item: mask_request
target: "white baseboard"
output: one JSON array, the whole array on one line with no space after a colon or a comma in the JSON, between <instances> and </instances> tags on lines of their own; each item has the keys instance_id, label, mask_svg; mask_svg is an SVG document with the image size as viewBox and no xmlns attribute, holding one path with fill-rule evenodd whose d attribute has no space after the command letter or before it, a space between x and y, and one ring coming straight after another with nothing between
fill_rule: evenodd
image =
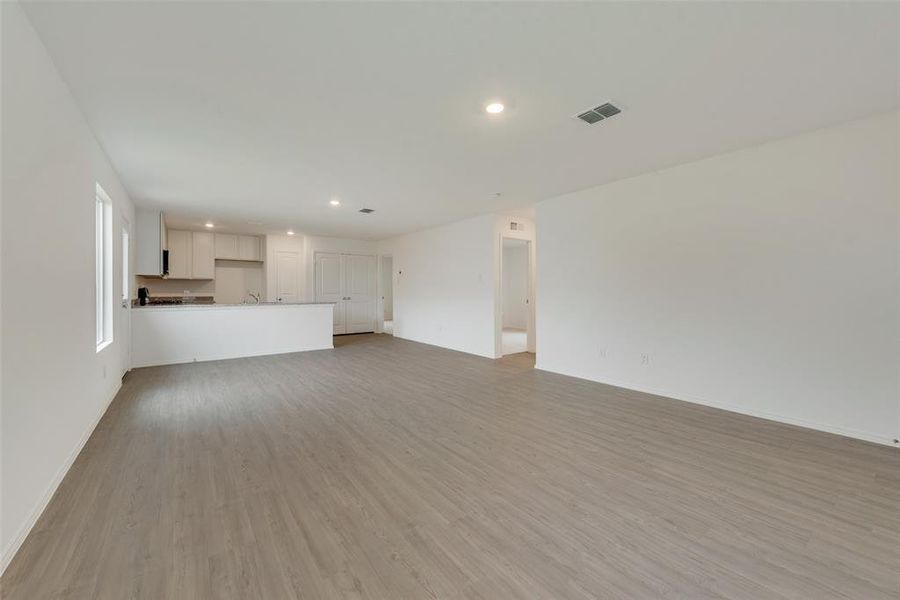
<instances>
[{"instance_id":1,"label":"white baseboard","mask_svg":"<svg viewBox=\"0 0 900 600\"><path fill-rule=\"evenodd\" d=\"M35 525L79 454L94 431L113 400L121 388L121 380L101 408L99 412L92 420L84 433L59 469L47 488L41 499L34 509L26 522L22 525L10 544L0 557L0 574L4 573L6 569Z\"/></svg>"},{"instance_id":2,"label":"white baseboard","mask_svg":"<svg viewBox=\"0 0 900 600\"><path fill-rule=\"evenodd\" d=\"M485 353L475 352L468 349L441 344L434 341L399 335L396 332L392 335L397 339L401 339L448 350L454 351L481 357L493 359L500 358L492 353Z\"/></svg>"},{"instance_id":3,"label":"white baseboard","mask_svg":"<svg viewBox=\"0 0 900 600\"><path fill-rule=\"evenodd\" d=\"M573 372L548 368L541 364L536 364L535 369L557 374L573 377L630 390L724 410L731 412L786 424L862 440L900 449L900 445L896 443L892 437L814 421L799 419L765 411L754 410L728 403L680 394L676 396L664 390L654 389L627 382L596 378Z\"/></svg>"}]
</instances>

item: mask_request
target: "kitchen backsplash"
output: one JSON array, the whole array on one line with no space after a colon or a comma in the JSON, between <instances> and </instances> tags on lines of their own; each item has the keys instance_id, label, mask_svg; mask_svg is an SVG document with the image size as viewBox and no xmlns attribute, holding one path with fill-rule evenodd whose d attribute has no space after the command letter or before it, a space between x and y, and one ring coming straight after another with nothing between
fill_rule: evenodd
<instances>
[{"instance_id":1,"label":"kitchen backsplash","mask_svg":"<svg viewBox=\"0 0 900 600\"><path fill-rule=\"evenodd\" d=\"M180 296L185 295L185 291L190 292L186 295L210 295L214 296L216 289L215 280L188 280L148 278L136 276L137 283L132 295L135 299L137 296L137 287L145 287L149 288L151 296Z\"/></svg>"},{"instance_id":2,"label":"kitchen backsplash","mask_svg":"<svg viewBox=\"0 0 900 600\"><path fill-rule=\"evenodd\" d=\"M264 293L264 270L262 264L244 261L216 260L215 280L164 279L156 278L136 277L137 283L131 297L137 298L137 287L148 287L151 297L170 296L214 296L216 303L237 303L249 299L248 292Z\"/></svg>"}]
</instances>

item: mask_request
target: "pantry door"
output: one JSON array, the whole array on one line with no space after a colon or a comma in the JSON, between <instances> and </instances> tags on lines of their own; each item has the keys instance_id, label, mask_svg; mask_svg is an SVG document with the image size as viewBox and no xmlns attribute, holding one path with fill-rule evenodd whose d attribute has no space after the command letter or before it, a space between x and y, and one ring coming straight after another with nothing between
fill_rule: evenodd
<instances>
[{"instance_id":1,"label":"pantry door","mask_svg":"<svg viewBox=\"0 0 900 600\"><path fill-rule=\"evenodd\" d=\"M337 253L315 253L315 301L334 303L333 320L333 333L337 335L347 333L345 312L346 304L344 289L344 263L343 256Z\"/></svg>"},{"instance_id":2,"label":"pantry door","mask_svg":"<svg viewBox=\"0 0 900 600\"><path fill-rule=\"evenodd\" d=\"M334 335L373 332L375 328L376 296L376 264L374 256L323 252L315 252L315 297L317 302L334 302Z\"/></svg>"},{"instance_id":3,"label":"pantry door","mask_svg":"<svg viewBox=\"0 0 900 600\"><path fill-rule=\"evenodd\" d=\"M374 255L343 255L345 268L346 314L346 333L354 333L371 332L375 330L376 300L376 263Z\"/></svg>"}]
</instances>

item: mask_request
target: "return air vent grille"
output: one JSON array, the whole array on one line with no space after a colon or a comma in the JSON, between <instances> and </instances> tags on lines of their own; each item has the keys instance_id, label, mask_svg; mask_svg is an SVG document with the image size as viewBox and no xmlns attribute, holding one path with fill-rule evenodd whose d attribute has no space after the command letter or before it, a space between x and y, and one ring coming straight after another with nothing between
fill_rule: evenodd
<instances>
[{"instance_id":1,"label":"return air vent grille","mask_svg":"<svg viewBox=\"0 0 900 600\"><path fill-rule=\"evenodd\" d=\"M605 119L613 116L622 112L619 108L610 103L606 103L577 115L577 118L589 124L593 124Z\"/></svg>"},{"instance_id":2,"label":"return air vent grille","mask_svg":"<svg viewBox=\"0 0 900 600\"><path fill-rule=\"evenodd\" d=\"M369 214L374 212L374 209L368 208L363 208L359 210L359 212L365 214Z\"/></svg>"}]
</instances>

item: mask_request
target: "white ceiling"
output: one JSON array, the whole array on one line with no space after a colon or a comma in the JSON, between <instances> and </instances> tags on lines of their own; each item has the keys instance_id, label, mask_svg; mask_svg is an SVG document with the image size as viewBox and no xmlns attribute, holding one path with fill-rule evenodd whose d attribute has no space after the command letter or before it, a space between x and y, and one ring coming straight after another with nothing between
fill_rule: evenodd
<instances>
[{"instance_id":1,"label":"white ceiling","mask_svg":"<svg viewBox=\"0 0 900 600\"><path fill-rule=\"evenodd\" d=\"M555 195L720 152L891 109L900 106L900 4L776 3L239 3L66 2L27 4L26 10L135 202L164 207L180 225L199 225L209 219L227 227L259 231L301 230L311 233L376 239L482 213L508 211ZM609 121L588 127L572 116L610 99L625 111ZM491 99L501 99L509 109L498 117L487 116L482 107ZM356 212L365 205L378 211L369 217ZM327 203L333 196L344 202L337 210Z\"/></svg>"}]
</instances>

